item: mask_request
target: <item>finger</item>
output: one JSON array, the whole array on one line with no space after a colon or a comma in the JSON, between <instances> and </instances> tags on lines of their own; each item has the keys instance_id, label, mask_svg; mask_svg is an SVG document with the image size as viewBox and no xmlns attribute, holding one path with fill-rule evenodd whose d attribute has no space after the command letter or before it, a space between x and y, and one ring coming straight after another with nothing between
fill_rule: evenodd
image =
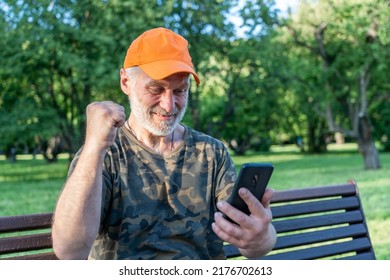
<instances>
[{"instance_id":1,"label":"finger","mask_svg":"<svg viewBox=\"0 0 390 280\"><path fill-rule=\"evenodd\" d=\"M220 212L216 212L214 216L215 217L215 221L212 225L212 227L214 231L218 236L218 237L224 241L228 242L235 245L239 245L240 243L240 238L242 237L243 233L239 226L233 224L226 220Z\"/></svg>"},{"instance_id":2,"label":"finger","mask_svg":"<svg viewBox=\"0 0 390 280\"><path fill-rule=\"evenodd\" d=\"M228 202L224 201L219 201L217 204L217 208L227 216L233 221L239 225L241 225L249 216L244 213L231 205ZM232 223L225 219L227 223L231 223L230 224Z\"/></svg>"},{"instance_id":3,"label":"finger","mask_svg":"<svg viewBox=\"0 0 390 280\"><path fill-rule=\"evenodd\" d=\"M109 101L103 101L101 102L93 102L87 106L87 120L86 137L85 144L90 147L93 147L99 149L105 149L110 146L113 142L115 138L118 127L123 126L125 122L125 108L113 102Z\"/></svg>"},{"instance_id":4,"label":"finger","mask_svg":"<svg viewBox=\"0 0 390 280\"><path fill-rule=\"evenodd\" d=\"M272 197L274 193L274 190L272 188L268 188L266 189L261 202L262 204L265 208L269 208Z\"/></svg>"},{"instance_id":5,"label":"finger","mask_svg":"<svg viewBox=\"0 0 390 280\"><path fill-rule=\"evenodd\" d=\"M246 203L251 214L252 215L259 216L264 215L264 208L260 201L247 189L246 188L242 188L239 190L239 194L240 196L244 201Z\"/></svg>"},{"instance_id":6,"label":"finger","mask_svg":"<svg viewBox=\"0 0 390 280\"><path fill-rule=\"evenodd\" d=\"M120 107L122 108L117 108L112 114L112 118L114 121L114 127L118 127L117 128L121 127L125 124L126 118L125 112L123 107L121 105Z\"/></svg>"},{"instance_id":7,"label":"finger","mask_svg":"<svg viewBox=\"0 0 390 280\"><path fill-rule=\"evenodd\" d=\"M110 117L112 121L112 125L117 128L122 126L125 124L126 118L125 111L124 107L111 101L103 101L102 103L101 101L102 109L107 110L108 114Z\"/></svg>"}]
</instances>

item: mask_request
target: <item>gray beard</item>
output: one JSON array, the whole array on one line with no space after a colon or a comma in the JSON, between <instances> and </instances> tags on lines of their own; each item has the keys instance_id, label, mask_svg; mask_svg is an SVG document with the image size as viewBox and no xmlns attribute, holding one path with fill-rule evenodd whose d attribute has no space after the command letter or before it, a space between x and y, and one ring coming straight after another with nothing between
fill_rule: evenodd
<instances>
[{"instance_id":1,"label":"gray beard","mask_svg":"<svg viewBox=\"0 0 390 280\"><path fill-rule=\"evenodd\" d=\"M129 100L131 111L140 124L148 131L152 134L156 136L165 136L169 135L173 132L176 127L182 120L185 114L187 107L187 101L183 108L178 108L172 113L168 113L160 107L156 107L151 109L145 109L145 106L140 103L137 97L131 97L130 95ZM163 115L175 115L176 117L171 121L163 121L157 124L153 122L151 117L153 112L157 112Z\"/></svg>"}]
</instances>

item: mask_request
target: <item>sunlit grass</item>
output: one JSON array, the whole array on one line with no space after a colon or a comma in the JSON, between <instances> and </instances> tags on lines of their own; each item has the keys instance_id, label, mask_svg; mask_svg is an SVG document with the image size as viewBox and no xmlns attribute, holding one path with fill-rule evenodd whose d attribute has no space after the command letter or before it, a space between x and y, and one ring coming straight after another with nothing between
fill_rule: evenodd
<instances>
[{"instance_id":1,"label":"sunlit grass","mask_svg":"<svg viewBox=\"0 0 390 280\"><path fill-rule=\"evenodd\" d=\"M55 163L48 164L42 159L33 159L27 156L18 156L17 163L11 163L4 160L0 160L0 215L15 215L19 214L49 212L53 211L59 192L64 182L67 172L68 160L62 159Z\"/></svg>"}]
</instances>

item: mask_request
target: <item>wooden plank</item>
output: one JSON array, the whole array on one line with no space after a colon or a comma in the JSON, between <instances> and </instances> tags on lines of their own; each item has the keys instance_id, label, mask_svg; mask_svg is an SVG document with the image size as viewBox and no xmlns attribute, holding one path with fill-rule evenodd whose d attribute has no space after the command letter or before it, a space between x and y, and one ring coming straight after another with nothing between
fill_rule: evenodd
<instances>
[{"instance_id":1,"label":"wooden plank","mask_svg":"<svg viewBox=\"0 0 390 280\"><path fill-rule=\"evenodd\" d=\"M293 219L289 220L278 221L272 222L277 232L280 233L298 230L313 228L324 226L336 225L346 223L358 223L363 221L362 214L360 210L350 211L346 212L331 214L310 217Z\"/></svg>"},{"instance_id":2,"label":"wooden plank","mask_svg":"<svg viewBox=\"0 0 390 280\"><path fill-rule=\"evenodd\" d=\"M12 237L6 237L0 238L0 253L4 254L7 253L20 252L40 249L51 248L52 244L51 233L41 233L43 234L38 234L22 236Z\"/></svg>"},{"instance_id":3,"label":"wooden plank","mask_svg":"<svg viewBox=\"0 0 390 280\"><path fill-rule=\"evenodd\" d=\"M367 235L367 228L362 224L358 224L354 225L340 227L322 230L311 232L307 232L294 234L278 237L277 242L275 245L274 250L279 249L289 248L291 247L312 244L334 240L351 237L355 238L365 236Z\"/></svg>"},{"instance_id":4,"label":"wooden plank","mask_svg":"<svg viewBox=\"0 0 390 280\"><path fill-rule=\"evenodd\" d=\"M52 213L45 213L41 214L36 214L16 216L0 217L0 233L14 232L17 231L34 229L43 228L50 228L52 223Z\"/></svg>"},{"instance_id":5,"label":"wooden plank","mask_svg":"<svg viewBox=\"0 0 390 280\"><path fill-rule=\"evenodd\" d=\"M314 213L337 210L346 209L346 210L359 209L359 201L357 197L346 197L344 198L340 198L328 200L315 201L296 204L291 204L279 206L271 206L272 213L274 219L281 217L288 217L296 215L300 215Z\"/></svg>"},{"instance_id":6,"label":"wooden plank","mask_svg":"<svg viewBox=\"0 0 390 280\"><path fill-rule=\"evenodd\" d=\"M334 256L351 252L367 250L370 250L371 244L369 238L360 238L349 241L333 244L320 246L298 250L269 255L263 257L258 259L267 260L303 260L316 259Z\"/></svg>"},{"instance_id":7,"label":"wooden plank","mask_svg":"<svg viewBox=\"0 0 390 280\"><path fill-rule=\"evenodd\" d=\"M226 244L228 245L224 245L223 249L224 249L225 256L228 258L232 258L234 257L241 256L241 254L238 249L238 248L230 244Z\"/></svg>"},{"instance_id":8,"label":"wooden plank","mask_svg":"<svg viewBox=\"0 0 390 280\"><path fill-rule=\"evenodd\" d=\"M275 192L271 200L271 203L276 203L281 202L302 200L318 198L326 197L339 196L351 196L356 195L357 192L356 185L352 183L347 183L347 184L316 187L301 188L297 189L283 190Z\"/></svg>"},{"instance_id":9,"label":"wooden plank","mask_svg":"<svg viewBox=\"0 0 390 280\"><path fill-rule=\"evenodd\" d=\"M1 260L40 260L58 260L57 256L53 253L55 252L49 252L45 253L36 253L27 255L11 257L7 258L0 259Z\"/></svg>"}]
</instances>

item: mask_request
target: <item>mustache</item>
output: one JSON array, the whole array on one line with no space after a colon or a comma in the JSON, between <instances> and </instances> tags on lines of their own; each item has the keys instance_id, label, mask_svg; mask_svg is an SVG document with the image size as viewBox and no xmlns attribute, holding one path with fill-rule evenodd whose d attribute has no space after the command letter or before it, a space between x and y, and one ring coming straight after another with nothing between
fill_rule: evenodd
<instances>
[{"instance_id":1,"label":"mustache","mask_svg":"<svg viewBox=\"0 0 390 280\"><path fill-rule=\"evenodd\" d=\"M160 107L156 107L149 110L150 113L155 113L160 115L169 117L174 116L179 114L181 110L176 108L175 110L171 112L167 112L166 110Z\"/></svg>"}]
</instances>

